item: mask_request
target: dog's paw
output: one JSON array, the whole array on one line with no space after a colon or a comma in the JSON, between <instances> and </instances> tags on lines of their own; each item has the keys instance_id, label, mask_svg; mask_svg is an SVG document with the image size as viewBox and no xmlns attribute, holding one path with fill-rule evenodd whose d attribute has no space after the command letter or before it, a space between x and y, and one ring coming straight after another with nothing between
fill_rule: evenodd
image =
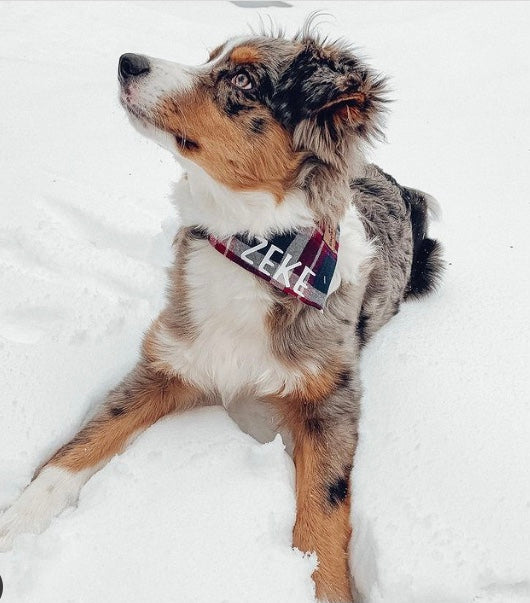
<instances>
[{"instance_id":1,"label":"dog's paw","mask_svg":"<svg viewBox=\"0 0 530 603\"><path fill-rule=\"evenodd\" d=\"M13 507L7 509L0 517L0 552L6 552L12 548L14 540L19 534L32 531L30 526L23 516L17 514L15 506L14 504Z\"/></svg>"},{"instance_id":2,"label":"dog's paw","mask_svg":"<svg viewBox=\"0 0 530 603\"><path fill-rule=\"evenodd\" d=\"M82 472L74 473L55 467L45 467L34 481L30 483L13 505L0 516L0 551L4 552L12 548L14 541L18 535L26 533L40 533L48 527L54 517L67 507L76 501L80 489L87 477Z\"/></svg>"},{"instance_id":3,"label":"dog's paw","mask_svg":"<svg viewBox=\"0 0 530 603\"><path fill-rule=\"evenodd\" d=\"M30 484L26 490L22 493L18 500L0 516L0 551L4 552L11 549L15 540L18 535L26 533L41 533L49 524L53 516L50 498L45 492L39 491Z\"/></svg>"}]
</instances>

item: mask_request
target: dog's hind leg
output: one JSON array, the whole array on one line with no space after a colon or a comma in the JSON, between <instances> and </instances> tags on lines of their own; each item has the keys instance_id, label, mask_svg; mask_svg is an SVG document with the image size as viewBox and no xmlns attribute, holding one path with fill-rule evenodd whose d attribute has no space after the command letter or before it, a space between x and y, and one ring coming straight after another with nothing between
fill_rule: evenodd
<instances>
[{"instance_id":1,"label":"dog's hind leg","mask_svg":"<svg viewBox=\"0 0 530 603\"><path fill-rule=\"evenodd\" d=\"M351 535L350 516L350 476L357 439L357 430L359 395L358 388L354 387L349 372L343 372L337 376L332 393L321 399L317 396L280 398L274 401L283 416L285 424L291 432L294 440L294 459L296 470L297 515L293 533L293 545L305 552L316 552L318 557L318 567L313 576L316 586L316 592L318 600L344 603L353 601L348 560L348 547Z\"/></svg>"},{"instance_id":2,"label":"dog's hind leg","mask_svg":"<svg viewBox=\"0 0 530 603\"><path fill-rule=\"evenodd\" d=\"M48 462L37 472L35 477L18 499L0 518L0 550L8 550L17 534L29 532L39 533L46 528L54 516L76 501L80 490L89 477L114 455L122 451L131 438L171 411L189 409L201 400L200 392L180 379L155 370L143 360L122 382L118 387L111 391L97 413L78 433L71 441L58 450Z\"/></svg>"}]
</instances>

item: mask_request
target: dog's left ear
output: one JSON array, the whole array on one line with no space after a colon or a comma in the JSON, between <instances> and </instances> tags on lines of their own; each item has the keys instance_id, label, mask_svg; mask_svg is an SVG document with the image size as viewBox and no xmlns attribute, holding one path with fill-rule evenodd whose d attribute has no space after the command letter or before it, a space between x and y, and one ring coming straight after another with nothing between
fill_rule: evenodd
<instances>
[{"instance_id":1,"label":"dog's left ear","mask_svg":"<svg viewBox=\"0 0 530 603\"><path fill-rule=\"evenodd\" d=\"M338 76L333 83L333 88L327 96L329 100L322 99L313 106L312 115L321 121L332 119L364 131L369 124L378 120L385 100L382 95L384 90L379 81L374 79L367 73L363 73L352 78Z\"/></svg>"},{"instance_id":2,"label":"dog's left ear","mask_svg":"<svg viewBox=\"0 0 530 603\"><path fill-rule=\"evenodd\" d=\"M312 120L316 125L327 130L327 134L353 132L362 138L368 139L381 134L379 127L380 117L384 111L386 87L385 79L377 75L353 56L349 51L331 47L325 48L308 42L305 47L295 58L280 79L275 100L278 117L283 120L287 127L293 129L303 120Z\"/></svg>"}]
</instances>

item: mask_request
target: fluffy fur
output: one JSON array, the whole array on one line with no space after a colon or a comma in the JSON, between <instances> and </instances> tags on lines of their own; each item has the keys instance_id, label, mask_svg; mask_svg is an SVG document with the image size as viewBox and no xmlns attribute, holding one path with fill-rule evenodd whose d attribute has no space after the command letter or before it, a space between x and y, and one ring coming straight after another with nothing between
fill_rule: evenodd
<instances>
[{"instance_id":1,"label":"fluffy fur","mask_svg":"<svg viewBox=\"0 0 530 603\"><path fill-rule=\"evenodd\" d=\"M189 67L136 55L124 55L119 62L120 99L134 127L174 153L186 172L174 192L183 222L174 244L175 260L170 273L166 308L154 322L144 340L139 365L108 396L92 420L48 461L17 503L0 518L0 546L8 547L19 532L42 530L56 513L72 502L86 479L135 435L168 412L219 402L227 404L250 397L269 407L292 442L297 479L297 517L292 540L299 549L318 552L319 566L313 577L320 600L352 601L352 586L348 569L350 474L355 450L361 391L358 355L369 337L395 314L405 297L422 295L435 287L441 267L439 244L427 236L428 198L418 191L404 187L364 158L363 147L380 134L385 100L385 79L374 73L343 43L321 40L306 28L292 40L276 34L235 39L215 49L205 65ZM219 255L196 231L208 232L219 238L243 231L259 237L324 221L342 233L332 292L322 313L277 290Z\"/></svg>"}]
</instances>

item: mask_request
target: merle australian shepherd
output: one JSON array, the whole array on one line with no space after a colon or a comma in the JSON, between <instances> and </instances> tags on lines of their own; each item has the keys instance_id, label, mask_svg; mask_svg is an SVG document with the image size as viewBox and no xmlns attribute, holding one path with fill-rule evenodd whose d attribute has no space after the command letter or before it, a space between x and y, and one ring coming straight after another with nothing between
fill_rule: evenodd
<instances>
[{"instance_id":1,"label":"merle australian shepherd","mask_svg":"<svg viewBox=\"0 0 530 603\"><path fill-rule=\"evenodd\" d=\"M145 335L138 364L108 396L79 433L42 466L18 500L0 517L0 548L8 548L18 533L42 531L56 514L75 501L83 484L111 457L123 450L132 437L168 413L219 402L227 405L236 399L251 398L269 406L280 427L290 434L296 473L297 514L292 543L302 551L316 551L319 565L313 576L318 600L351 602L353 585L348 568L348 546L350 538L350 475L356 446L360 399L359 354L369 338L397 312L403 299L428 293L435 286L441 267L439 244L426 236L431 197L402 185L364 157L363 148L380 133L380 119L386 102L384 79L367 67L345 43L325 41L306 27L291 40L282 35L260 35L233 39L215 49L205 64L193 67L130 53L119 59L120 100L135 128L173 152L184 171L175 193L182 219L174 245L175 260L170 271L167 305Z\"/></svg>"}]
</instances>

